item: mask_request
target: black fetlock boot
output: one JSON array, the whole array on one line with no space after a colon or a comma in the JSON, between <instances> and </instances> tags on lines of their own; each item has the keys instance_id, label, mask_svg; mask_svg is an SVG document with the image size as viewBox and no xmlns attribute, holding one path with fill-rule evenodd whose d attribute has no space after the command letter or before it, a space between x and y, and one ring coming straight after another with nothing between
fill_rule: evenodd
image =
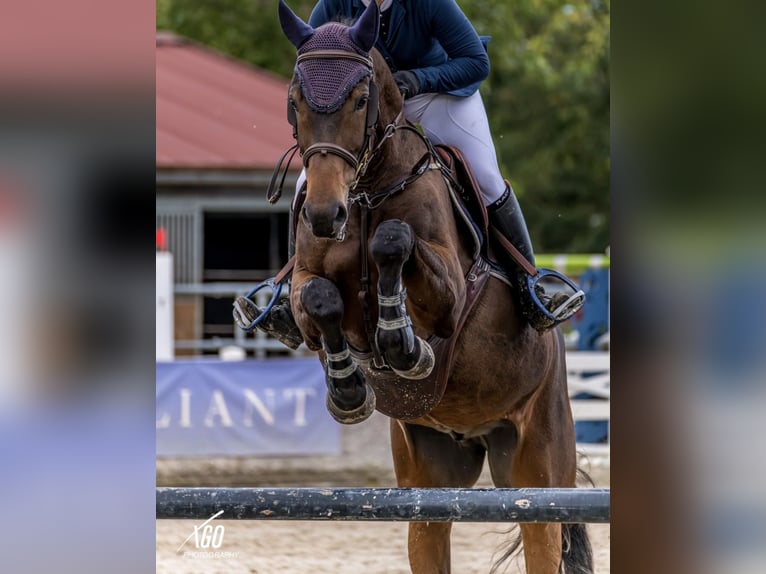
<instances>
[{"instance_id":1,"label":"black fetlock boot","mask_svg":"<svg viewBox=\"0 0 766 574\"><path fill-rule=\"evenodd\" d=\"M574 293L569 295L563 292L557 292L551 296L546 294L542 286L529 280L529 274L515 263L507 253L503 263L511 277L517 277L521 295L521 311L532 327L541 333L568 319L582 307L585 298L583 292L574 288ZM534 268L535 260L530 237L519 203L509 183L506 181L506 191L500 199L488 207L491 226L511 243ZM569 288L575 286L567 278L561 278ZM551 272L551 277L558 277L559 273Z\"/></svg>"},{"instance_id":2,"label":"black fetlock boot","mask_svg":"<svg viewBox=\"0 0 766 574\"><path fill-rule=\"evenodd\" d=\"M296 350L303 342L303 337L295 321L290 305L289 297L284 297L275 304L255 326L260 330L278 340L291 349ZM244 330L252 330L253 322L265 311L256 305L253 300L243 297L237 297L234 304L234 315L235 323ZM288 251L288 258L292 258L295 252L295 235L293 225L293 217L291 211L289 226Z\"/></svg>"}]
</instances>

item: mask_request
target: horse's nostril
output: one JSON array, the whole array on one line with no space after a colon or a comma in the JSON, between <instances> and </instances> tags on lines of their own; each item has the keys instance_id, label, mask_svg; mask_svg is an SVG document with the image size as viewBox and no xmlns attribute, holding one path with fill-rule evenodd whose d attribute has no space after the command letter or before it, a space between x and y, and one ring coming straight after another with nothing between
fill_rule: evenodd
<instances>
[{"instance_id":1,"label":"horse's nostril","mask_svg":"<svg viewBox=\"0 0 766 574\"><path fill-rule=\"evenodd\" d=\"M347 210L344 204L340 204L338 207L337 213L335 218L335 222L341 224L345 222L347 218Z\"/></svg>"},{"instance_id":2,"label":"horse's nostril","mask_svg":"<svg viewBox=\"0 0 766 574\"><path fill-rule=\"evenodd\" d=\"M316 237L331 238L342 236L348 219L348 210L343 202L337 201L322 203L312 202L306 201L300 212L300 218L302 222Z\"/></svg>"}]
</instances>

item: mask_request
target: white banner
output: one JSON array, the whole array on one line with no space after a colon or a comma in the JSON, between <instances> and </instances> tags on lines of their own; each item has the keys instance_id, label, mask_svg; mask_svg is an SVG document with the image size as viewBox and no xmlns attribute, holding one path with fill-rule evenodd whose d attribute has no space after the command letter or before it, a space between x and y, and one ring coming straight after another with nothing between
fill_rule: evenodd
<instances>
[{"instance_id":1,"label":"white banner","mask_svg":"<svg viewBox=\"0 0 766 574\"><path fill-rule=\"evenodd\" d=\"M288 358L240 361L192 360L156 364L156 431L158 456L277 456L319 454L340 454L340 425L333 420L325 408L326 392L324 372L318 360L313 358Z\"/></svg>"}]
</instances>

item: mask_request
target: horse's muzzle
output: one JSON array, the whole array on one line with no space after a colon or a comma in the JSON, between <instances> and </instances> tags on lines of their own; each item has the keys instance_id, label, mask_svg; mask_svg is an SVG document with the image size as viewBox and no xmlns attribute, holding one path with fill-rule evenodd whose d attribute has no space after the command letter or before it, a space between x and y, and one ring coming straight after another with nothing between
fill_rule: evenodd
<instances>
[{"instance_id":1,"label":"horse's muzzle","mask_svg":"<svg viewBox=\"0 0 766 574\"><path fill-rule=\"evenodd\" d=\"M345 238L348 217L348 212L345 204L338 202L334 202L323 205L317 205L313 203L306 202L303 207L301 214L304 222L311 231L314 236L321 238L331 238L342 242Z\"/></svg>"}]
</instances>

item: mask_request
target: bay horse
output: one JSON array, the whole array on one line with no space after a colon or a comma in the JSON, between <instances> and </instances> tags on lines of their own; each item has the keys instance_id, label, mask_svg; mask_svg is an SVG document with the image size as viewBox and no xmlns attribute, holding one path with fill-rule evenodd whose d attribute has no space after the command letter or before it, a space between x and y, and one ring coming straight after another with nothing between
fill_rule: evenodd
<instances>
[{"instance_id":1,"label":"bay horse","mask_svg":"<svg viewBox=\"0 0 766 574\"><path fill-rule=\"evenodd\" d=\"M280 0L279 17L284 32L299 52L288 95L288 115L305 168L306 187L294 203L296 252L289 300L306 346L318 352L326 373L328 410L337 421L348 424L364 421L376 409L388 415L396 479L400 487L471 487L477 482L486 456L495 487L574 487L577 474L574 429L568 396L563 337L557 328L539 335L525 320L510 288L476 252L466 226L455 214L442 162L419 132L402 119L403 100L383 56L373 47L378 35L379 11L373 0L355 24L328 23L314 30ZM504 559L523 546L527 573L592 572L591 550L584 524L521 524L519 540L512 541ZM408 556L413 574L450 572L450 523L411 522L409 527Z\"/></svg>"}]
</instances>

